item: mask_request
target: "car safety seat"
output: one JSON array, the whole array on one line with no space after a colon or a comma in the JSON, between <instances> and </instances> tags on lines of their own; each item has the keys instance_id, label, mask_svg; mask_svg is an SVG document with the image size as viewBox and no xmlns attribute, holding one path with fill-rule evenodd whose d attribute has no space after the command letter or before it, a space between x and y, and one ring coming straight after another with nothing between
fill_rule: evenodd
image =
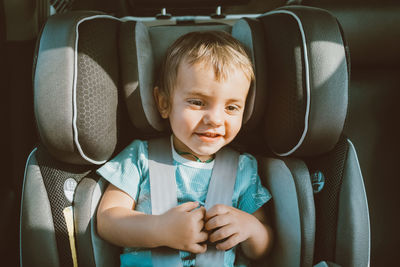
<instances>
[{"instance_id":1,"label":"car safety seat","mask_svg":"<svg viewBox=\"0 0 400 267\"><path fill-rule=\"evenodd\" d=\"M162 126L161 119L156 111L152 93L155 72L167 47L182 34L192 31L208 29L238 32L246 38L251 38L246 42L251 45L252 35L239 29L243 27L248 30L243 22L234 27L224 24L168 27L164 26L148 28L142 23L134 21L124 21L111 16L90 12L71 12L50 17L42 31L37 47L34 69L35 114L41 142L28 158L25 173L21 212L20 232L21 236L20 245L21 265L38 266L118 266L120 249L101 240L97 235L95 229L95 215L98 202L105 185L103 181L94 171L135 138L144 138L157 135ZM47 257L42 257L44 250ZM132 122L127 121L128 115Z\"/></svg>"},{"instance_id":2,"label":"car safety seat","mask_svg":"<svg viewBox=\"0 0 400 267\"><path fill-rule=\"evenodd\" d=\"M400 127L393 121L400 121L400 114L397 110L400 93L400 49L400 2L388 0L378 1L363 1L301 0L301 5L312 6L327 9L339 20L345 33L351 56L351 79L349 87L349 105L344 132L352 141L357 149L369 202L369 207L371 222L371 266L392 266L397 265L397 246L400 242L400 214L393 211L394 203L400 203L400 196L397 192L400 185L397 164L399 158L398 153L400 149Z\"/></svg>"},{"instance_id":3,"label":"car safety seat","mask_svg":"<svg viewBox=\"0 0 400 267\"><path fill-rule=\"evenodd\" d=\"M258 18L263 23L266 37L268 92L264 132L269 148L279 157L275 159L265 159L260 162L261 171L267 178L267 183L274 197L275 214L277 238L274 248L278 250L278 266L309 266L325 261L344 266L368 266L370 258L370 231L368 209L363 181L356 153L353 145L342 133L347 111L348 97L348 86L350 73L348 49L339 23L330 13L321 9L297 6L288 6L268 13ZM296 238L301 238L300 264L294 263L289 255L293 250L285 251ZM299 231L289 234L294 228L292 223L300 221ZM296 195L292 207L288 202ZM294 210L298 210L299 220ZM288 186L289 182L296 186ZM295 189L292 193L288 188Z\"/></svg>"},{"instance_id":4,"label":"car safety seat","mask_svg":"<svg viewBox=\"0 0 400 267\"><path fill-rule=\"evenodd\" d=\"M339 139L346 108L348 75L343 43L336 20L326 11L306 8L292 9L287 8L265 14L256 19L241 19L233 26L221 24L162 26L148 27L137 21L121 20L105 15L87 12L75 12L51 17L45 25L38 44L34 69L35 113L41 142L28 158L25 173L21 212L21 266L118 266L120 249L100 239L96 233L95 220L96 208L106 184L95 172L98 167L118 152L132 139L158 136L163 124L156 111L151 92L159 63L167 47L179 36L190 31L206 29L218 29L230 32L246 46L254 63L257 78L250 91L245 125L235 144L260 155L259 170L262 179L273 195L271 216L275 230L275 242L271 256L256 264L270 263L274 266L311 266L322 259L347 266L340 258L332 257L330 241L328 253L318 254L318 247L327 239L318 226L325 227L326 219L324 209L331 190L331 169L338 170L342 180L339 186L334 189L334 219L339 222L330 227L328 238L338 235L332 247L345 257L365 251L365 246L358 244L360 234L365 236L364 241L369 244L367 213L360 226L345 212L354 212L354 192L362 195L356 208L365 212L366 204L362 181L354 152L344 138ZM316 231L313 194L311 188L310 173L325 177L326 184L316 199ZM349 236L355 236L349 246L341 246L343 231ZM346 156L338 161L340 166L335 167L337 146ZM270 154L267 145L284 158L266 158ZM336 66L329 65L332 50L338 57ZM340 114L331 122L324 118L332 112ZM330 28L336 29L326 38L325 34ZM327 28L318 26L322 20ZM314 48L314 40L320 40ZM295 158L289 157L289 150Z\"/></svg>"}]
</instances>

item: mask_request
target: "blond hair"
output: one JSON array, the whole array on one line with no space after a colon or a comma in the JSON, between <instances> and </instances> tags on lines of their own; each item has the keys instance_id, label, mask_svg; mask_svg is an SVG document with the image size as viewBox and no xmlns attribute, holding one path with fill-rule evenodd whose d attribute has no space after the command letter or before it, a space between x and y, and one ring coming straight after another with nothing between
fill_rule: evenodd
<instances>
[{"instance_id":1,"label":"blond hair","mask_svg":"<svg viewBox=\"0 0 400 267\"><path fill-rule=\"evenodd\" d=\"M239 42L228 33L221 31L202 31L198 32L191 32L182 36L175 41L168 49L162 65L160 81L159 82L160 92L169 97L172 90L175 86L178 72L178 67L185 59L188 64L193 65L197 63L203 63L209 66L213 67L215 75L216 81L225 80L232 71L236 68L242 70L245 75L250 81L254 81L254 73L251 61L244 48Z\"/></svg>"}]
</instances>

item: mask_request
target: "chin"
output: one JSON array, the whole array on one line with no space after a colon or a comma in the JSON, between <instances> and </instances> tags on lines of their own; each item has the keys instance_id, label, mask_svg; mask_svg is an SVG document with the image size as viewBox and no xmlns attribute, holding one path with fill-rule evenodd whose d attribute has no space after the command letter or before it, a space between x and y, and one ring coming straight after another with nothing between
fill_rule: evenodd
<instances>
[{"instance_id":1,"label":"chin","mask_svg":"<svg viewBox=\"0 0 400 267\"><path fill-rule=\"evenodd\" d=\"M212 147L203 147L199 149L193 150L196 154L203 156L209 156L214 154L218 152L223 146L216 146Z\"/></svg>"}]
</instances>

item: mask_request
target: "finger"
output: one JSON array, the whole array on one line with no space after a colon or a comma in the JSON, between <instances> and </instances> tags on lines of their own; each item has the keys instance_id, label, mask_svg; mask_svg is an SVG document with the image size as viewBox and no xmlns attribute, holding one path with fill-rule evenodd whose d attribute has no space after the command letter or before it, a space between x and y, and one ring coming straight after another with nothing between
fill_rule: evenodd
<instances>
[{"instance_id":1,"label":"finger","mask_svg":"<svg viewBox=\"0 0 400 267\"><path fill-rule=\"evenodd\" d=\"M200 254L206 252L207 248L207 244L194 244L187 250L190 252L196 254Z\"/></svg>"},{"instance_id":2,"label":"finger","mask_svg":"<svg viewBox=\"0 0 400 267\"><path fill-rule=\"evenodd\" d=\"M194 225L195 229L199 230L197 231L202 231L204 227L204 223L205 224L203 219L200 217L194 218L194 220L198 222L196 223L198 224Z\"/></svg>"},{"instance_id":3,"label":"finger","mask_svg":"<svg viewBox=\"0 0 400 267\"><path fill-rule=\"evenodd\" d=\"M211 218L217 215L219 215L227 213L229 211L229 207L225 205L221 204L216 204L218 205L215 205L206 212L205 220L207 221Z\"/></svg>"},{"instance_id":4,"label":"finger","mask_svg":"<svg viewBox=\"0 0 400 267\"><path fill-rule=\"evenodd\" d=\"M197 240L198 243L201 243L207 241L209 238L209 234L206 232L203 231L199 233Z\"/></svg>"},{"instance_id":5,"label":"finger","mask_svg":"<svg viewBox=\"0 0 400 267\"><path fill-rule=\"evenodd\" d=\"M195 209L190 212L195 216L196 216L196 218L203 220L204 218L205 212L205 208L202 206L201 206L197 209Z\"/></svg>"},{"instance_id":6,"label":"finger","mask_svg":"<svg viewBox=\"0 0 400 267\"><path fill-rule=\"evenodd\" d=\"M206 222L205 224L205 228L208 230L212 230L217 228L222 227L230 223L230 218L229 213L225 214L219 215L213 217Z\"/></svg>"},{"instance_id":7,"label":"finger","mask_svg":"<svg viewBox=\"0 0 400 267\"><path fill-rule=\"evenodd\" d=\"M231 236L226 240L216 245L216 248L219 250L221 250L225 251L230 249L240 243L243 240L240 240L239 235L240 234L235 234Z\"/></svg>"},{"instance_id":8,"label":"finger","mask_svg":"<svg viewBox=\"0 0 400 267\"><path fill-rule=\"evenodd\" d=\"M214 243L230 237L231 236L237 233L237 232L233 226L229 225L224 227L223 227L215 231L211 234L209 236L209 240Z\"/></svg>"},{"instance_id":9,"label":"finger","mask_svg":"<svg viewBox=\"0 0 400 267\"><path fill-rule=\"evenodd\" d=\"M189 212L198 207L199 203L197 202L187 202L182 204L178 206L177 205L177 209L181 211L185 211Z\"/></svg>"},{"instance_id":10,"label":"finger","mask_svg":"<svg viewBox=\"0 0 400 267\"><path fill-rule=\"evenodd\" d=\"M206 210L204 206L199 206L201 207L197 210L200 210L202 212L203 218L205 216L206 212Z\"/></svg>"}]
</instances>

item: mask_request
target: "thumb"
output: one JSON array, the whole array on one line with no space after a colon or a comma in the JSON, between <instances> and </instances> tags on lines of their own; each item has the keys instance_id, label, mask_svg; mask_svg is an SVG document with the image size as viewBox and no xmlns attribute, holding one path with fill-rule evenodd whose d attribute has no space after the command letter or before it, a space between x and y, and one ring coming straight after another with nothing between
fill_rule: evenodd
<instances>
[{"instance_id":1,"label":"thumb","mask_svg":"<svg viewBox=\"0 0 400 267\"><path fill-rule=\"evenodd\" d=\"M187 211L187 212L191 211L199 206L199 203L197 202L188 202L184 203L176 207L181 211Z\"/></svg>"}]
</instances>

